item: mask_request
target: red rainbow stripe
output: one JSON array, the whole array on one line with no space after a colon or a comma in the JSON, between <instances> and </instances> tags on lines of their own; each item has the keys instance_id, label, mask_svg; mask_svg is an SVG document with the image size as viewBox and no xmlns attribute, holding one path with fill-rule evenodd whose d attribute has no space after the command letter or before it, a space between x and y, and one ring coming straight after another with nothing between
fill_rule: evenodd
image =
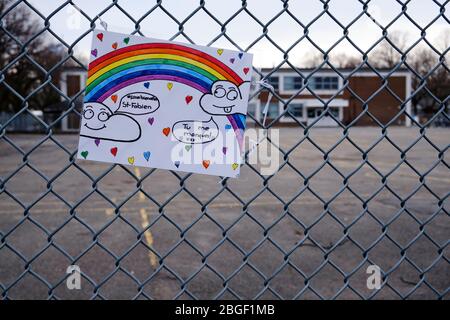
<instances>
[{"instance_id":1,"label":"red rainbow stripe","mask_svg":"<svg viewBox=\"0 0 450 320\"><path fill-rule=\"evenodd\" d=\"M140 44L129 46L115 50L98 58L90 63L89 66L88 77L94 74L98 71L114 62L119 61L125 58L145 54L157 53L160 54L176 54L205 64L212 68L239 86L243 81L241 77L229 67L219 60L206 53L183 45L167 43L147 43L145 44Z\"/></svg>"}]
</instances>

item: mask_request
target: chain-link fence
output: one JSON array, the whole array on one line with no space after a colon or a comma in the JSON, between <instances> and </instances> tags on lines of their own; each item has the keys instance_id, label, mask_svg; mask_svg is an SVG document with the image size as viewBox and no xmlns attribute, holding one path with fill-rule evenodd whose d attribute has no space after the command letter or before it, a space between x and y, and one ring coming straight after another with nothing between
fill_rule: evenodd
<instances>
[{"instance_id":1,"label":"chain-link fence","mask_svg":"<svg viewBox=\"0 0 450 320\"><path fill-rule=\"evenodd\" d=\"M172 12L178 4L162 1L132 4L140 9L130 14L130 3L114 1L92 13L73 1L49 2L45 13L36 2L22 0L6 2L2 9L0 26L2 54L0 85L2 109L10 115L0 126L0 291L3 298L89 298L216 299L419 298L444 299L449 297L450 273L448 254L450 225L448 207L450 172L446 158L450 134L448 130L449 69L445 58L449 51L448 42L439 47L429 39L438 23L448 32L448 1L427 1L426 6L432 14L426 22L418 23L410 12L415 1L390 1L383 23L372 14L371 8L377 1L352 1L358 12L343 19L335 7L349 5L336 1L268 1L264 4L244 0L230 3L231 14L217 12L218 2L202 0L185 4L186 15L181 17ZM58 77L67 66L87 71L87 65L75 49L80 42L91 38L93 29L104 19L112 30L119 22L107 18L114 11L134 29L133 34L158 37L167 28L172 34L171 39L198 43L199 33L215 33L205 44L215 46L220 43L236 50L254 52L256 58L269 47L281 56L271 68L254 69L255 74L274 83L273 77L287 70L301 79L290 94L282 94L276 86L272 94L281 111L264 124L257 112L248 116L255 127L272 129L290 119L289 126L280 127L280 142L272 142L281 161L277 172L269 176L262 176L257 167L246 161L239 179L225 179L159 170L76 161L77 135L60 134L61 124L69 117L80 117L75 101L83 95L83 87L71 95L61 88ZM66 19L70 7L89 27L77 29L75 41L55 27L55 18ZM44 91L46 96L55 95L62 101L63 110L52 118L38 117L34 111ZM321 111L306 121L306 110L299 119L298 110L289 108L305 93L319 102ZM311 79L324 71L335 74L341 84L334 92L323 95ZM339 100L344 92L358 104L357 113L344 118L333 112L333 101ZM391 32L400 20L413 26L416 36L408 44L396 42ZM296 49L306 44L316 51L316 64L301 69L294 58ZM334 24L328 31L338 34L326 49L312 31L324 18ZM371 74L377 85L372 92L362 95L351 79L363 71ZM30 11L40 26L20 35L9 28L23 22L18 10ZM16 120L26 115L40 125L34 135L10 132ZM361 20L366 21L362 28L375 28L377 36L364 46L352 37L352 30L361 28ZM35 44L44 36L59 44L60 56L50 59L51 44L40 58ZM81 273L81 290L69 290L65 284L71 274L66 272L70 264L79 266ZM376 107L385 115L388 105L372 106L381 92L393 99L393 112L388 120L379 120ZM339 66L332 55L343 42L357 57ZM370 264L381 269L381 288L371 288L368 284ZM289 44L270 32L279 21L283 30L295 39ZM392 55L389 63L380 67L371 57L382 46L389 47L378 59ZM410 81L396 89L391 81L400 73L408 74ZM417 48L425 48L432 59L414 62ZM254 8L274 5L263 20ZM269 89L261 87L250 98L263 100ZM318 123L328 116L335 127L317 128ZM194 29L189 26L193 22L215 26ZM34 85L22 90L18 83L33 81ZM302 14L302 8L314 8L308 18ZM158 26L149 27L153 19L158 19ZM361 125L362 118L370 122L370 126ZM269 46L256 49L262 41Z\"/></svg>"}]
</instances>

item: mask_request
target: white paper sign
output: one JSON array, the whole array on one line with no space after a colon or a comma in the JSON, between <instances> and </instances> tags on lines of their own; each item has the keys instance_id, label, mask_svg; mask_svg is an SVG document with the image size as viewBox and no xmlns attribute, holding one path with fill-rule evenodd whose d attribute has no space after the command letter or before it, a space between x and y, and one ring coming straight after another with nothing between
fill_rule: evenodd
<instances>
[{"instance_id":1,"label":"white paper sign","mask_svg":"<svg viewBox=\"0 0 450 320\"><path fill-rule=\"evenodd\" d=\"M159 40L104 31L94 30L79 140L78 158L89 160L224 176L235 177L239 174L241 160L252 67L252 55L237 51Z\"/></svg>"}]
</instances>

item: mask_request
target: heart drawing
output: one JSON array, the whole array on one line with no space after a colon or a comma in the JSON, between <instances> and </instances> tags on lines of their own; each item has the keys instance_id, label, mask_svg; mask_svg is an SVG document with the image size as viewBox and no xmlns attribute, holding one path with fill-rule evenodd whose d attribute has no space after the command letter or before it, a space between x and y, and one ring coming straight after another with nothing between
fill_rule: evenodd
<instances>
[{"instance_id":1,"label":"heart drawing","mask_svg":"<svg viewBox=\"0 0 450 320\"><path fill-rule=\"evenodd\" d=\"M117 147L114 147L110 149L111 154L115 157L117 155L118 149Z\"/></svg>"}]
</instances>

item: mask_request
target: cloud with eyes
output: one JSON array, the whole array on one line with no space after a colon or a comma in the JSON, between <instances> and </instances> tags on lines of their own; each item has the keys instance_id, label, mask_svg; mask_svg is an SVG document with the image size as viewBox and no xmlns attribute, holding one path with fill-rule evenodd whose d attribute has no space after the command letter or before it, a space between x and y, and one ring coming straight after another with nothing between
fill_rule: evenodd
<instances>
[{"instance_id":1,"label":"cloud with eyes","mask_svg":"<svg viewBox=\"0 0 450 320\"><path fill-rule=\"evenodd\" d=\"M133 142L138 140L141 136L141 128L138 122L130 116L126 114L117 113L115 114L104 104L96 102L89 102L84 104L82 123L80 132L80 136L91 138L121 142Z\"/></svg>"},{"instance_id":2,"label":"cloud with eyes","mask_svg":"<svg viewBox=\"0 0 450 320\"><path fill-rule=\"evenodd\" d=\"M221 80L216 82L212 85L211 92L203 95L200 100L200 106L205 112L212 115L223 116L239 113L245 115L248 102L247 100L243 98L245 90L249 90L250 82L245 82L238 86L228 81Z\"/></svg>"}]
</instances>

